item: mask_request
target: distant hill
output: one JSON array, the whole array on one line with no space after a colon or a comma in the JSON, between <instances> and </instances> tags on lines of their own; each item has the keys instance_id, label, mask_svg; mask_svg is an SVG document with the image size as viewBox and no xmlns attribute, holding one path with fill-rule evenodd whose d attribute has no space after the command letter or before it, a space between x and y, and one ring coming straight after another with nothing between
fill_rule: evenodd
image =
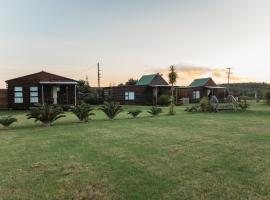
<instances>
[{"instance_id":1,"label":"distant hill","mask_svg":"<svg viewBox=\"0 0 270 200\"><path fill-rule=\"evenodd\" d=\"M270 89L270 84L264 83L248 82L250 83L234 83L230 84L230 92L235 96L247 96L253 98L255 97L255 93L257 92L259 98L263 98L264 96L264 92L266 89ZM227 86L227 84L220 84L220 86L228 87Z\"/></svg>"}]
</instances>

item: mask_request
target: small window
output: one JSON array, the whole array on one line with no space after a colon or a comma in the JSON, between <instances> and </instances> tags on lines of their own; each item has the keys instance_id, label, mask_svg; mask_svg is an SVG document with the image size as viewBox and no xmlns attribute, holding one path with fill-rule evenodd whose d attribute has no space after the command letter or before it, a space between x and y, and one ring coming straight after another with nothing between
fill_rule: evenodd
<instances>
[{"instance_id":1,"label":"small window","mask_svg":"<svg viewBox=\"0 0 270 200\"><path fill-rule=\"evenodd\" d=\"M135 100L135 92L125 92L125 100L128 100L126 101L131 100Z\"/></svg>"},{"instance_id":2,"label":"small window","mask_svg":"<svg viewBox=\"0 0 270 200\"><path fill-rule=\"evenodd\" d=\"M38 87L36 86L31 86L30 89L30 103L38 103L39 102L38 93Z\"/></svg>"},{"instance_id":3,"label":"small window","mask_svg":"<svg viewBox=\"0 0 270 200\"><path fill-rule=\"evenodd\" d=\"M195 100L200 99L200 91L193 91L193 99L197 99Z\"/></svg>"},{"instance_id":4,"label":"small window","mask_svg":"<svg viewBox=\"0 0 270 200\"><path fill-rule=\"evenodd\" d=\"M14 88L14 103L19 103L17 104L22 103L23 103L23 87L17 86L15 87Z\"/></svg>"}]
</instances>

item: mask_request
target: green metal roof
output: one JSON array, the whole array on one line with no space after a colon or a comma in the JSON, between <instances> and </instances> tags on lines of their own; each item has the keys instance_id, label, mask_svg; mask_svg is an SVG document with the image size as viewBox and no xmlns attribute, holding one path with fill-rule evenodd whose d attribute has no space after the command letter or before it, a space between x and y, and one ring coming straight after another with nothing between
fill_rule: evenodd
<instances>
[{"instance_id":1,"label":"green metal roof","mask_svg":"<svg viewBox=\"0 0 270 200\"><path fill-rule=\"evenodd\" d=\"M153 74L149 75L145 75L140 78L136 85L141 86L145 85L149 85L154 78L155 78L156 74Z\"/></svg>"},{"instance_id":2,"label":"green metal roof","mask_svg":"<svg viewBox=\"0 0 270 200\"><path fill-rule=\"evenodd\" d=\"M210 78L203 78L201 79L195 79L190 85L190 87L200 87L205 86L205 83L206 85L208 81L212 79Z\"/></svg>"}]
</instances>

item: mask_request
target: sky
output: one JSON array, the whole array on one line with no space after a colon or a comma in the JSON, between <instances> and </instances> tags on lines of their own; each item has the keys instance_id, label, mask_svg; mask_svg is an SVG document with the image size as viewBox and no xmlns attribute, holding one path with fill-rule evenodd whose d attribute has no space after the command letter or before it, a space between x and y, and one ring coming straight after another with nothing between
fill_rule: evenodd
<instances>
[{"instance_id":1,"label":"sky","mask_svg":"<svg viewBox=\"0 0 270 200\"><path fill-rule=\"evenodd\" d=\"M169 65L175 65L179 74L178 85L187 85L195 78L207 77L212 76L217 83L226 83L226 73L225 68L232 67L232 82L245 82L249 81L270 82L270 0L264 0L111 0L0 0L0 87L5 88L5 80L37 72L42 70L76 79L85 79L87 75L91 86L97 86L97 62L100 62L102 86L116 85L126 81L130 78L138 79L142 74L161 73L166 79Z\"/></svg>"}]
</instances>

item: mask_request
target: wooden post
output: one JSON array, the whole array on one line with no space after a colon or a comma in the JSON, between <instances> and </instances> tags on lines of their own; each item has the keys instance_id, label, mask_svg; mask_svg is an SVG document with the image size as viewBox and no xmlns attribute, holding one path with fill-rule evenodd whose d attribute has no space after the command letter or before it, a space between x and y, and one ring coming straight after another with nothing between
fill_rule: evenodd
<instances>
[{"instance_id":1,"label":"wooden post","mask_svg":"<svg viewBox=\"0 0 270 200\"><path fill-rule=\"evenodd\" d=\"M74 96L75 100L74 98L74 104L76 107L77 103L77 86L75 84L74 89L75 94Z\"/></svg>"},{"instance_id":2,"label":"wooden post","mask_svg":"<svg viewBox=\"0 0 270 200\"><path fill-rule=\"evenodd\" d=\"M42 84L42 103L44 106L44 89Z\"/></svg>"}]
</instances>

